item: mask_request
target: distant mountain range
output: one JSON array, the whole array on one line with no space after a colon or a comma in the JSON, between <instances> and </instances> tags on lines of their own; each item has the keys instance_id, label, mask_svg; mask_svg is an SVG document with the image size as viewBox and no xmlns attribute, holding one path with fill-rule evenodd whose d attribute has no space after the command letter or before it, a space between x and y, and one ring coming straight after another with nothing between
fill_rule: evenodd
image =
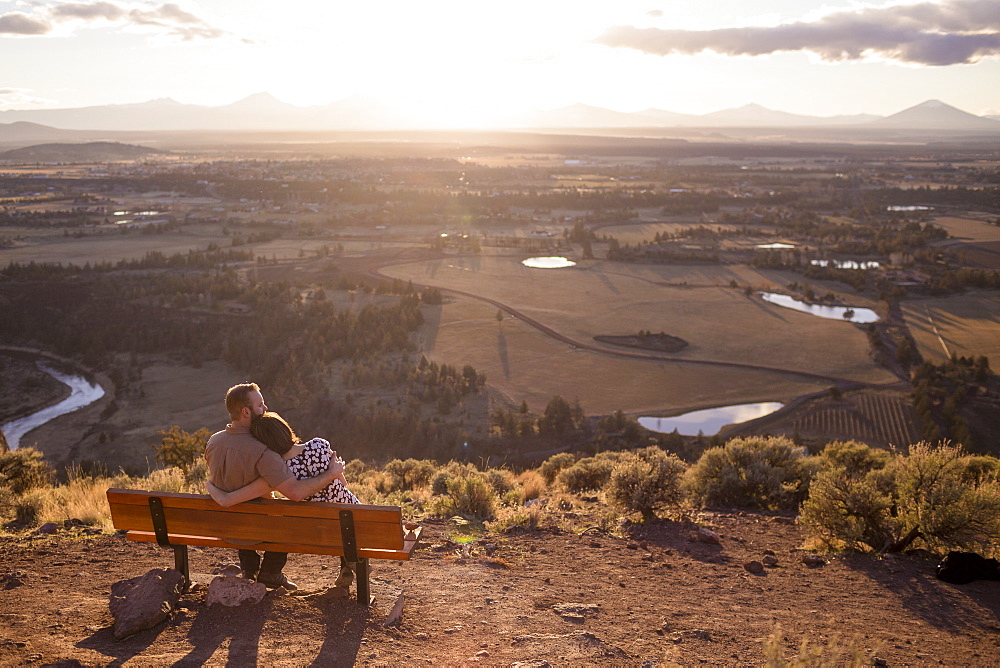
<instances>
[{"instance_id":1,"label":"distant mountain range","mask_svg":"<svg viewBox=\"0 0 1000 668\"><path fill-rule=\"evenodd\" d=\"M422 130L430 127L410 121L400 110L367 98L353 97L326 106L300 107L283 103L267 93L260 93L228 105L214 107L184 104L166 98L142 103L63 109L13 110L0 111L0 141L14 142L30 136L33 141L60 140L60 130L91 131L98 140L100 132L221 130L316 131ZM497 124L496 129L519 130L558 130L592 128L821 128L913 129L943 131L1000 132L1000 120L973 115L937 100L931 100L887 117L864 114L847 116L815 117L772 110L753 104L703 115L690 115L655 109L628 113L579 104L559 109L512 116Z\"/></svg>"}]
</instances>

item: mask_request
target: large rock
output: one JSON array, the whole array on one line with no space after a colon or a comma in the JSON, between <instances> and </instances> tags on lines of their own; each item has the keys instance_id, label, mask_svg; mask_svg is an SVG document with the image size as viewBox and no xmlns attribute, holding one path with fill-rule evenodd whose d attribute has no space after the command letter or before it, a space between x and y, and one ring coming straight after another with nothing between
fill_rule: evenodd
<instances>
[{"instance_id":1,"label":"large rock","mask_svg":"<svg viewBox=\"0 0 1000 668\"><path fill-rule=\"evenodd\" d=\"M120 640L139 631L150 628L165 620L176 605L183 590L183 575L175 569L153 569L142 576L114 583L109 600L109 607L114 620L113 630L115 638Z\"/></svg>"},{"instance_id":2,"label":"large rock","mask_svg":"<svg viewBox=\"0 0 1000 668\"><path fill-rule=\"evenodd\" d=\"M259 603L267 593L267 589L263 584L244 578L227 575L223 575L213 579L209 585L207 596L207 604L212 605L218 603L228 607L236 607L246 603L253 604Z\"/></svg>"}]
</instances>

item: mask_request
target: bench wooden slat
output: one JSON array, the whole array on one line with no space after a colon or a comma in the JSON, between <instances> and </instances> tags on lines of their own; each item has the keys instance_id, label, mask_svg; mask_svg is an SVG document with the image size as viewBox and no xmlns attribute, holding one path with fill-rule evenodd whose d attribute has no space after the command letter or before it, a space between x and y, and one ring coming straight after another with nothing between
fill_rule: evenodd
<instances>
[{"instance_id":1,"label":"bench wooden slat","mask_svg":"<svg viewBox=\"0 0 1000 668\"><path fill-rule=\"evenodd\" d=\"M262 515L242 512L240 506L224 509L217 507L211 510L172 507L165 504L164 515L168 533L175 534L213 536L228 540L313 545L331 547L342 547L341 525L339 517L325 518ZM398 515L395 523L355 521L358 545L366 548L396 550L402 549L404 536L401 520ZM154 527L148 506L124 505L112 510L114 527L129 530L153 531ZM327 512L338 512L337 508Z\"/></svg>"},{"instance_id":2,"label":"bench wooden slat","mask_svg":"<svg viewBox=\"0 0 1000 668\"><path fill-rule=\"evenodd\" d=\"M325 547L313 545L270 543L261 543L250 546L231 543L219 538L207 536L193 536L171 533L168 538L172 544L187 545L220 548L245 549L249 548L268 551L343 556L344 552L342 547ZM405 540L402 550L390 550L358 549L359 558L398 560L409 560L412 552L418 542L422 527L415 531L416 539ZM127 539L138 542L157 542L155 534L149 531L128 531Z\"/></svg>"},{"instance_id":3,"label":"bench wooden slat","mask_svg":"<svg viewBox=\"0 0 1000 668\"><path fill-rule=\"evenodd\" d=\"M257 515L284 517L289 516L325 518L330 516L332 507L350 509L358 521L373 522L400 523L400 509L395 506L384 506L357 504L339 504L320 502L291 502L286 500L268 499L256 499L227 508ZM148 496L156 496L164 500L164 504L169 507L214 510L222 509L207 495L148 491L114 488L107 490L107 498L112 505L135 505L148 508Z\"/></svg>"}]
</instances>

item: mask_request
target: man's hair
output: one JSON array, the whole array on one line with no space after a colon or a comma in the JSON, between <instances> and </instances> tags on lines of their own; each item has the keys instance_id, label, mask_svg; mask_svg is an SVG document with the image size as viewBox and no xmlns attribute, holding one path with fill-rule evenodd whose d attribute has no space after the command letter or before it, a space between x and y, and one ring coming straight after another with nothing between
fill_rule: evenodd
<instances>
[{"instance_id":1,"label":"man's hair","mask_svg":"<svg viewBox=\"0 0 1000 668\"><path fill-rule=\"evenodd\" d=\"M250 406L248 395L255 391L259 392L260 388L256 383L246 382L234 386L229 389L226 394L225 401L226 408L231 418L235 420L239 418L242 408Z\"/></svg>"},{"instance_id":2,"label":"man's hair","mask_svg":"<svg viewBox=\"0 0 1000 668\"><path fill-rule=\"evenodd\" d=\"M263 443L270 449L281 455L286 454L292 446L299 442L299 439L288 423L277 413L268 411L253 419L250 428L250 432L252 436Z\"/></svg>"}]
</instances>

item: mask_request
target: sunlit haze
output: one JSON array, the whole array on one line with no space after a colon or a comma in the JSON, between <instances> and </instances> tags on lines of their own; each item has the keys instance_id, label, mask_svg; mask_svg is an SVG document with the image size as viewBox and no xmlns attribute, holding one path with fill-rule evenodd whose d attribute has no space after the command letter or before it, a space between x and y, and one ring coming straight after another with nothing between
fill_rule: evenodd
<instances>
[{"instance_id":1,"label":"sunlit haze","mask_svg":"<svg viewBox=\"0 0 1000 668\"><path fill-rule=\"evenodd\" d=\"M622 111L659 109L695 115L756 103L771 109L808 115L891 114L933 98L977 115L1000 114L1000 0L959 0L928 2L777 0L694 3L665 0L622 0L612 3L565 0L485 2L372 0L364 3L266 2L259 0L211 0L164 2L0 1L0 109L44 109L144 102L162 97L197 105L225 105L262 91L297 106L325 105L352 97L378 101L396 114L441 127L485 126L518 112L582 104Z\"/></svg>"}]
</instances>

